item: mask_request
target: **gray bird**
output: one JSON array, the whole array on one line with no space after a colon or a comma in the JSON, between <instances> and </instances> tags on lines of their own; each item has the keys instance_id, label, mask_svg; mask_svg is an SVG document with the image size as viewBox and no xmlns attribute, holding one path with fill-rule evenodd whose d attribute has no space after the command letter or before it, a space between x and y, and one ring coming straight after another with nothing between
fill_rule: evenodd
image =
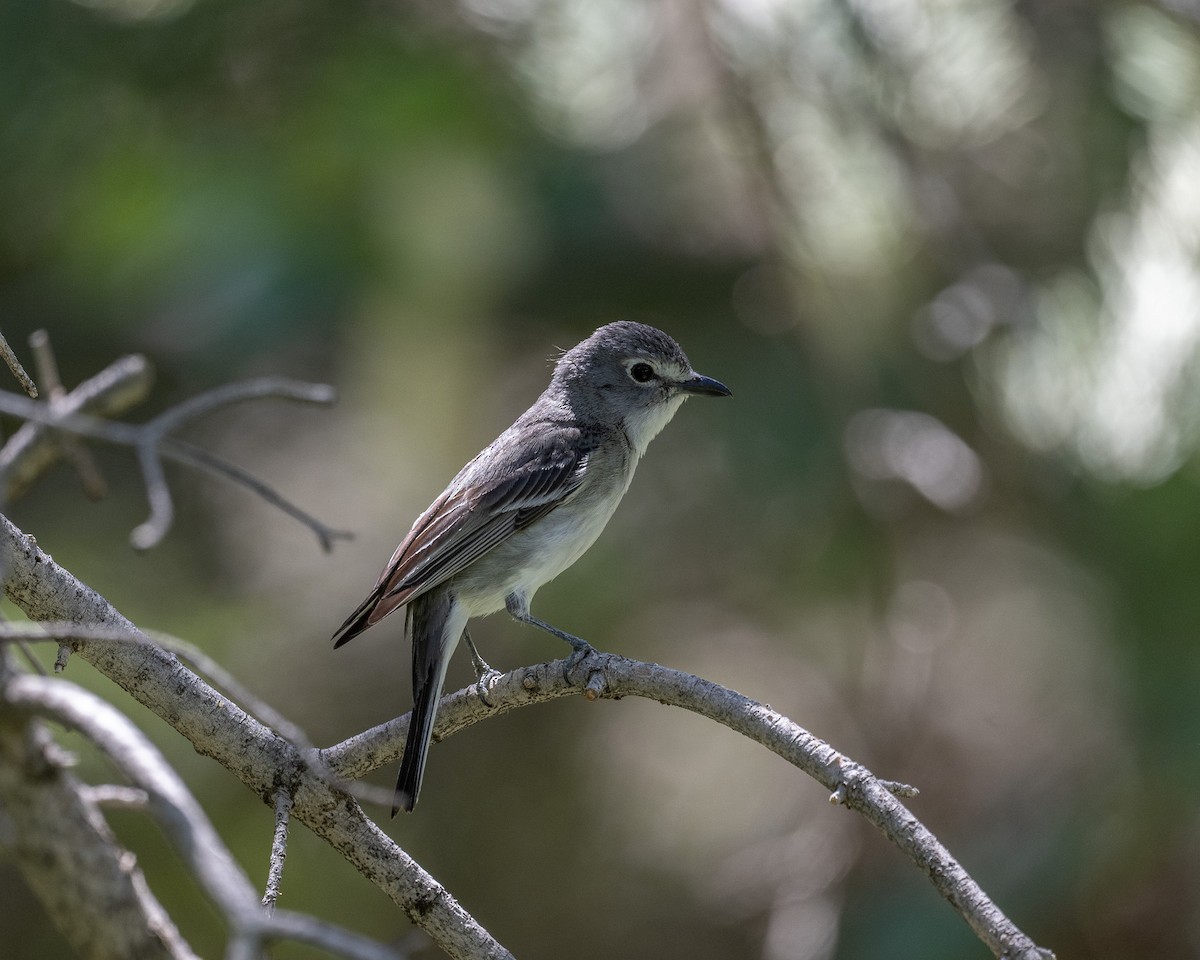
<instances>
[{"instance_id":1,"label":"gray bird","mask_svg":"<svg viewBox=\"0 0 1200 960\"><path fill-rule=\"evenodd\" d=\"M514 423L463 468L412 527L383 570L374 589L333 635L337 648L401 607L406 607L405 632L412 645L414 704L397 783L393 815L402 807L411 812L419 792L448 663L460 637L467 641L483 693L493 672L479 656L466 629L469 619L505 609L517 620L543 629L572 645L569 667L593 651L589 643L530 614L530 602L537 589L572 565L597 539L629 486L639 459L689 395L729 396L732 392L719 381L695 373L679 345L663 331L633 321L607 324L559 358L547 390Z\"/></svg>"}]
</instances>

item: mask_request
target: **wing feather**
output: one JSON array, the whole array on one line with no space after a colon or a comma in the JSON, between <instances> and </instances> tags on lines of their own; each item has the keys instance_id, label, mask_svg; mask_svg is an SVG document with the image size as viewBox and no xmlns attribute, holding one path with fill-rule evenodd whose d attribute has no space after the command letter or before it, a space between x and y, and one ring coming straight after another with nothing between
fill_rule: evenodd
<instances>
[{"instance_id":1,"label":"wing feather","mask_svg":"<svg viewBox=\"0 0 1200 960\"><path fill-rule=\"evenodd\" d=\"M560 427L547 431L542 442L532 449L519 447L507 456L495 456L504 446L504 436L468 465L434 503L419 517L382 572L374 590L334 635L338 646L408 602L453 577L517 531L525 528L571 498L586 477L589 450L576 427Z\"/></svg>"}]
</instances>

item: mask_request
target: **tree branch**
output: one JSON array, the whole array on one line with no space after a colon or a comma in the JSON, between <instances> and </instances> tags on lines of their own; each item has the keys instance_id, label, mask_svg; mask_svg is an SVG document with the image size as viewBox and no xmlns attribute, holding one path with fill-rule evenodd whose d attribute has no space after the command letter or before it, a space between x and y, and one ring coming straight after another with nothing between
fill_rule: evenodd
<instances>
[{"instance_id":1,"label":"tree branch","mask_svg":"<svg viewBox=\"0 0 1200 960\"><path fill-rule=\"evenodd\" d=\"M452 956L508 956L456 902L371 822L350 798L317 775L325 766L350 780L399 758L409 718L405 715L321 752L321 762L306 765L303 752L258 723L190 673L172 656L144 639L137 657L123 655L121 641L93 639L78 641L81 655L190 739L198 751L219 760L270 805L281 782L293 790L294 815L342 852L366 876L378 884ZM770 749L823 784L838 801L861 813L913 860L997 957L1013 960L1042 960L1053 955L1039 947L1007 918L941 844L890 791L899 785L879 781L865 768L777 712L720 685L678 671L609 654L599 654L582 662L572 683L563 675L564 661L521 668L501 676L489 689L490 706L483 704L473 686L448 696L441 705L434 737L443 738L490 716L583 691L586 699L640 696L687 709L723 724ZM34 618L72 619L135 629L103 600L49 560L0 517L0 561L8 554L6 590ZM46 584L57 584L69 595L47 594Z\"/></svg>"},{"instance_id":2,"label":"tree branch","mask_svg":"<svg viewBox=\"0 0 1200 960\"><path fill-rule=\"evenodd\" d=\"M34 398L38 397L38 391L32 379L22 365L4 336L0 333L0 356L4 361L12 374L21 385L29 397Z\"/></svg>"},{"instance_id":3,"label":"tree branch","mask_svg":"<svg viewBox=\"0 0 1200 960\"><path fill-rule=\"evenodd\" d=\"M11 642L24 652L33 668L44 675L46 671L29 649L34 642L52 642L58 644L59 651L54 664L54 673L62 673L72 653L82 641L97 640L138 644L147 638L174 655L185 665L248 713L298 748L308 763L314 765L321 776L362 803L388 807L394 799L390 790L348 780L326 765L305 731L265 701L254 694L218 662L193 645L177 637L158 631L144 631L142 635L133 635L126 629L61 621L41 621L33 623L0 623L0 644Z\"/></svg>"},{"instance_id":4,"label":"tree branch","mask_svg":"<svg viewBox=\"0 0 1200 960\"><path fill-rule=\"evenodd\" d=\"M323 550L330 551L335 540L352 538L352 534L323 524L246 471L192 445L169 436L169 432L224 405L274 397L317 404L331 404L336 397L332 387L273 377L258 378L215 388L172 407L145 424L137 425L103 419L84 412L126 406L141 399L149 382L149 367L144 357L125 357L65 396L47 403L0 391L0 412L28 420L0 453L0 481L11 497L21 494L31 481L61 455L61 447L48 432L54 430L135 449L150 504L150 516L131 533L131 543L140 550L157 545L170 528L175 512L161 461L166 458L215 472L247 488L314 531Z\"/></svg>"},{"instance_id":5,"label":"tree branch","mask_svg":"<svg viewBox=\"0 0 1200 960\"><path fill-rule=\"evenodd\" d=\"M0 810L11 825L3 844L46 910L78 955L86 960L110 960L134 956L154 960L198 960L149 889L133 858L122 849L82 784L62 766L56 755L62 755L43 724L0 707Z\"/></svg>"},{"instance_id":6,"label":"tree branch","mask_svg":"<svg viewBox=\"0 0 1200 960\"><path fill-rule=\"evenodd\" d=\"M273 912L281 894L282 876L287 854L287 845L292 798L287 789L281 786L276 793L275 804L275 820L269 864L268 877L262 903L269 913Z\"/></svg>"},{"instance_id":7,"label":"tree branch","mask_svg":"<svg viewBox=\"0 0 1200 960\"><path fill-rule=\"evenodd\" d=\"M202 888L230 925L229 956L259 957L264 941L296 938L354 960L399 960L400 953L332 924L289 912L269 913L260 908L253 887L177 773L132 722L108 702L66 681L31 675L10 675L0 688L0 702L5 710L40 714L80 731L112 759L119 769L146 793L148 808L177 849Z\"/></svg>"},{"instance_id":8,"label":"tree branch","mask_svg":"<svg viewBox=\"0 0 1200 960\"><path fill-rule=\"evenodd\" d=\"M149 640L103 598L58 565L4 517L0 515L0 562L6 594L34 620L67 621L110 628L128 634L121 639L91 639L75 641L80 655L189 740L198 752L218 761L270 806L279 783L287 784L293 796L292 815L341 853L363 876L378 886L452 958L467 960L511 960L511 956L455 899L367 817L351 796L331 785L306 762L305 753L254 719L182 665L176 657Z\"/></svg>"},{"instance_id":9,"label":"tree branch","mask_svg":"<svg viewBox=\"0 0 1200 960\"><path fill-rule=\"evenodd\" d=\"M492 707L483 703L472 686L446 697L440 705L433 738L439 741L488 717L566 696L578 696L582 689L585 699L637 696L686 709L722 724L771 750L830 790L832 799L860 813L898 847L926 876L996 956L1012 960L1045 960L1054 954L1038 946L1005 916L941 843L899 800L895 794L912 791L911 786L877 779L866 767L848 758L783 715L732 690L687 673L610 654L596 654L583 662L572 679L563 675L564 660L519 668L497 678L487 691ZM409 723L407 715L371 729L321 752L328 765L350 780L398 759Z\"/></svg>"},{"instance_id":10,"label":"tree branch","mask_svg":"<svg viewBox=\"0 0 1200 960\"><path fill-rule=\"evenodd\" d=\"M55 420L68 420L81 413L111 416L125 411L145 399L153 380L153 372L146 358L140 355L132 355L120 359L82 383L60 400L52 414L48 404L36 402L27 398L0 392L0 397L13 396L21 405L2 410L27 420L0 449L0 475L4 480L2 486L5 502L15 501L48 468L63 455L50 427Z\"/></svg>"},{"instance_id":11,"label":"tree branch","mask_svg":"<svg viewBox=\"0 0 1200 960\"><path fill-rule=\"evenodd\" d=\"M46 330L38 330L29 336L30 347L34 351L35 367L44 392L53 409L60 409L68 400L68 392L62 382L57 362ZM77 438L65 436L58 438L62 453L71 463L79 476L86 497L93 500L103 499L107 491L107 487L95 461L90 453ZM36 398L36 392L30 396Z\"/></svg>"}]
</instances>

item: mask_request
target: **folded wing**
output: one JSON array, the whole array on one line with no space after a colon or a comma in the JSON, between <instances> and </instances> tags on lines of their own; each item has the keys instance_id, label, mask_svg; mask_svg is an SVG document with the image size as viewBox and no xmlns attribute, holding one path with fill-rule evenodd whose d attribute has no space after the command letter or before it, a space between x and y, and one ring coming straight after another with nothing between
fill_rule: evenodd
<instances>
[{"instance_id":1,"label":"folded wing","mask_svg":"<svg viewBox=\"0 0 1200 960\"><path fill-rule=\"evenodd\" d=\"M518 444L509 456L496 457L498 449L503 449L503 438L474 460L417 520L386 566L372 592L333 635L336 648L415 598L445 582L512 535L567 501L578 489L587 473L589 448L575 427L547 430L537 445ZM472 468L480 462L488 464L486 474Z\"/></svg>"}]
</instances>

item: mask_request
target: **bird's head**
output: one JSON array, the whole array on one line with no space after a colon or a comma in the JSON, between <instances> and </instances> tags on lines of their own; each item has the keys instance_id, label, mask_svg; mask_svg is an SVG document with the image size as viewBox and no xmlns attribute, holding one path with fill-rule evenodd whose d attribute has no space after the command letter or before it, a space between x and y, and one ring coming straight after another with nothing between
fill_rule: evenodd
<instances>
[{"instance_id":1,"label":"bird's head","mask_svg":"<svg viewBox=\"0 0 1200 960\"><path fill-rule=\"evenodd\" d=\"M575 413L580 419L622 425L639 455L666 424L689 395L730 396L732 391L718 381L697 373L676 341L664 332L644 324L628 321L619 321L600 327L589 337L562 355L556 365L554 381L566 389Z\"/></svg>"}]
</instances>

